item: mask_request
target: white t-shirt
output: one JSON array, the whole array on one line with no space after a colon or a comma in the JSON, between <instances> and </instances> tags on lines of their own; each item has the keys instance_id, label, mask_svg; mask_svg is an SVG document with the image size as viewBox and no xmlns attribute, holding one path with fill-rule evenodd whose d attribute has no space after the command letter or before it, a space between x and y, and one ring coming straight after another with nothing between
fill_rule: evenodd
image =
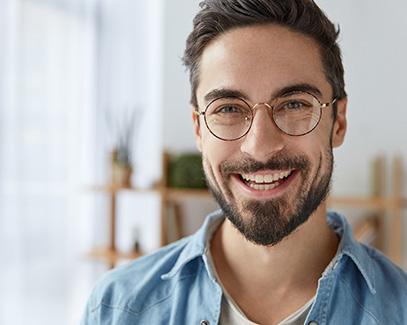
<instances>
[{"instance_id":1,"label":"white t-shirt","mask_svg":"<svg viewBox=\"0 0 407 325\"><path fill-rule=\"evenodd\" d=\"M260 325L249 320L228 294L222 286L223 294L221 306L221 312L220 316L219 325L227 325L231 324L236 325ZM310 311L312 306L315 299L315 295L313 298L308 301L305 305L288 317L277 325L303 325Z\"/></svg>"},{"instance_id":2,"label":"white t-shirt","mask_svg":"<svg viewBox=\"0 0 407 325\"><path fill-rule=\"evenodd\" d=\"M228 293L222 284L217 273L213 263L209 248L208 251L209 255L208 262L211 269L212 269L213 273L221 287L223 292L220 317L219 321L219 325L260 325L249 320L243 312L234 301ZM298 310L276 325L303 325L311 309L317 295L315 295L302 307Z\"/></svg>"}]
</instances>

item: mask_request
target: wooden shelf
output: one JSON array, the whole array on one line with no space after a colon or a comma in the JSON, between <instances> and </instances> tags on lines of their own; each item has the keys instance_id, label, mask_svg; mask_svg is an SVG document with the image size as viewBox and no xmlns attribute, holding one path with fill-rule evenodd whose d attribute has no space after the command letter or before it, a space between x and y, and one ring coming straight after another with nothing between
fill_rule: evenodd
<instances>
[{"instance_id":1,"label":"wooden shelf","mask_svg":"<svg viewBox=\"0 0 407 325\"><path fill-rule=\"evenodd\" d=\"M373 171L373 184L371 185L372 197L333 197L328 199L328 205L338 205L357 208L370 209L374 209L373 215L371 214L361 221L355 230L355 234L369 234L373 231L378 240L376 247L385 252L394 263L401 265L402 257L402 212L407 206L407 201L403 194L403 188L404 170L401 157L395 157L392 162L390 176L387 170L385 157L381 156L376 158L372 163ZM390 235L389 237L383 229L388 222ZM386 183L390 178L391 184L388 194L386 190ZM389 219L387 223L385 219ZM388 245L384 244L388 241Z\"/></svg>"},{"instance_id":2,"label":"wooden shelf","mask_svg":"<svg viewBox=\"0 0 407 325\"><path fill-rule=\"evenodd\" d=\"M406 200L400 199L389 198L371 197L345 197L336 196L332 197L329 197L327 201L328 205L336 205L354 207L359 207L379 209L383 209L400 208L400 206L406 207L407 203Z\"/></svg>"},{"instance_id":3,"label":"wooden shelf","mask_svg":"<svg viewBox=\"0 0 407 325\"><path fill-rule=\"evenodd\" d=\"M212 197L207 189L194 189L172 188L161 186L157 186L150 188L137 188L129 186L120 186L108 184L89 186L92 191L100 191L108 193L110 196L111 203L110 216L110 243L108 248L95 248L88 256L94 259L107 261L112 269L116 262L121 259L134 259L143 255L141 252L132 252L128 253L124 252L119 252L116 248L116 214L117 194L121 191L125 190L130 191L134 191L140 193L147 193L155 192L160 194L161 198L161 244L162 246L168 243L166 229L166 207L169 203L174 202L181 203L192 199L207 200L212 200Z\"/></svg>"},{"instance_id":4,"label":"wooden shelf","mask_svg":"<svg viewBox=\"0 0 407 325\"><path fill-rule=\"evenodd\" d=\"M134 259L140 257L144 255L142 252L120 252L107 247L100 247L92 250L92 251L87 255L93 259L104 261L109 263L109 264L114 266L115 263L119 260L124 259L129 260Z\"/></svg>"},{"instance_id":5,"label":"wooden shelf","mask_svg":"<svg viewBox=\"0 0 407 325\"><path fill-rule=\"evenodd\" d=\"M208 190L202 189L185 189L171 188L167 188L162 192L165 196L166 194L166 199L169 201L175 201L179 202L183 201L187 201L191 199L212 199L212 196Z\"/></svg>"},{"instance_id":6,"label":"wooden shelf","mask_svg":"<svg viewBox=\"0 0 407 325\"><path fill-rule=\"evenodd\" d=\"M165 187L161 186L157 186L149 188L137 188L129 186L123 186L101 185L90 186L90 190L105 192L109 193L116 192L124 190L133 191L141 193L157 192L165 196L166 199L171 201L172 200L180 201L194 199L211 199L212 197L210 193L207 189L175 188Z\"/></svg>"}]
</instances>

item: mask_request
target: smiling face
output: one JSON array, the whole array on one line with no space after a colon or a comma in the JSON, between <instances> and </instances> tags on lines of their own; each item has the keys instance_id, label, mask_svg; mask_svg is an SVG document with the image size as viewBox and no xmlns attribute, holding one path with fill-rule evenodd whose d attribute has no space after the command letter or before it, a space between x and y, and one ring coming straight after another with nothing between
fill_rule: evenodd
<instances>
[{"instance_id":1,"label":"smiling face","mask_svg":"<svg viewBox=\"0 0 407 325\"><path fill-rule=\"evenodd\" d=\"M227 217L248 240L263 245L274 245L286 237L307 220L312 213L322 209L321 204L328 193L333 164L332 147L342 144L346 128L346 100L339 100L337 117L335 123L332 114L332 107L324 108L320 123L311 133L303 136L295 137L282 133L273 122L272 113L268 105L258 105L255 110L253 124L248 134L236 141L223 141L213 136L202 121L198 123L197 116L193 113L197 145L202 152L205 173L209 187ZM199 108L202 112L210 101L220 95L239 96L252 106L258 103L272 104L279 96L290 91L309 91L318 97L321 102L329 102L333 100L331 87L325 76L317 44L312 40L282 27L274 25L263 25L232 30L218 37L206 47L201 58L197 94Z\"/></svg>"}]
</instances>

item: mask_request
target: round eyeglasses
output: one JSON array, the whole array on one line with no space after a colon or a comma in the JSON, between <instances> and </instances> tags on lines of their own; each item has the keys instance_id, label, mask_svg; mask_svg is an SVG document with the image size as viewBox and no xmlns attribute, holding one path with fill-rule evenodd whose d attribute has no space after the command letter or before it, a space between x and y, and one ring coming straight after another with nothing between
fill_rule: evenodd
<instances>
[{"instance_id":1,"label":"round eyeglasses","mask_svg":"<svg viewBox=\"0 0 407 325\"><path fill-rule=\"evenodd\" d=\"M272 114L273 120L278 129L284 133L291 136L300 136L305 135L314 130L320 121L323 108L333 105L336 101L336 99L328 103L321 103L317 97L311 93L304 91L294 91L285 94L276 99L272 105L265 103L258 103L251 107L245 100L237 97L223 97L212 100L207 106L204 112L200 112L198 107L195 108L195 113L199 116L204 116L205 123L209 131L217 138L226 141L232 141L240 139L248 133L253 123L254 115L254 109L259 106L263 105L272 110Z\"/></svg>"}]
</instances>

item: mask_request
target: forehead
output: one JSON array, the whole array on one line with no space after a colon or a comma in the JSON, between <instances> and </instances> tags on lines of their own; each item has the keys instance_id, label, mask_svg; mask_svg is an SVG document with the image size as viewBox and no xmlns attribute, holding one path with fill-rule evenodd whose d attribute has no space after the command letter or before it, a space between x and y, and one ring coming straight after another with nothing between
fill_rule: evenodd
<instances>
[{"instance_id":1,"label":"forehead","mask_svg":"<svg viewBox=\"0 0 407 325\"><path fill-rule=\"evenodd\" d=\"M199 84L197 90L198 101L203 101L205 94L216 89L232 89L248 94L249 99L258 100L270 100L273 93L293 85L306 84L318 89L326 97L331 96L331 88L325 76L318 44L313 40L299 33L293 32L284 27L273 25L262 25L235 29L221 35L208 44L202 55L199 68Z\"/></svg>"}]
</instances>

